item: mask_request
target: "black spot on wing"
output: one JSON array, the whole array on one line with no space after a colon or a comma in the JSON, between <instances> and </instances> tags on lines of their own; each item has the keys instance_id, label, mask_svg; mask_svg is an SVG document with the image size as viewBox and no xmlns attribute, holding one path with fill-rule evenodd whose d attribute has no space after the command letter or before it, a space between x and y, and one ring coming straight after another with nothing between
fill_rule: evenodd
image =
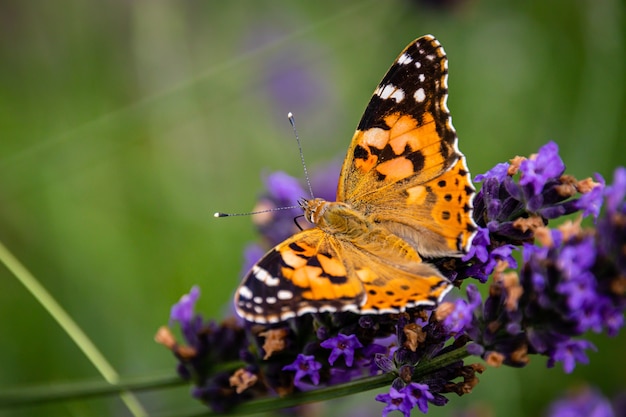
<instances>
[{"instance_id":1,"label":"black spot on wing","mask_svg":"<svg viewBox=\"0 0 626 417\"><path fill-rule=\"evenodd\" d=\"M413 166L414 172L420 172L424 169L425 160L424 156L422 152L418 150L406 154L408 155L404 156L411 162Z\"/></svg>"},{"instance_id":2,"label":"black spot on wing","mask_svg":"<svg viewBox=\"0 0 626 417\"><path fill-rule=\"evenodd\" d=\"M353 153L353 158L358 159L367 160L369 158L370 154L367 149L366 149L359 144L360 145L355 146Z\"/></svg>"},{"instance_id":3,"label":"black spot on wing","mask_svg":"<svg viewBox=\"0 0 626 417\"><path fill-rule=\"evenodd\" d=\"M289 248L296 252L303 252L306 250L296 242L293 242L289 244Z\"/></svg>"}]
</instances>

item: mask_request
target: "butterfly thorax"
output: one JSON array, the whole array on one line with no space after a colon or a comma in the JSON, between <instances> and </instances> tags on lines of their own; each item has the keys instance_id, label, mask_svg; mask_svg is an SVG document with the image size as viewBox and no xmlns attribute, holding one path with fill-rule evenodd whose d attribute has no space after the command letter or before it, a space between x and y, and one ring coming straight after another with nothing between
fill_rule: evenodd
<instances>
[{"instance_id":1,"label":"butterfly thorax","mask_svg":"<svg viewBox=\"0 0 626 417\"><path fill-rule=\"evenodd\" d=\"M302 200L300 204L304 211L305 218L310 222L316 225L326 233L337 236L344 236L347 238L355 238L371 231L371 223L366 219L364 215L350 207L348 204L341 202L330 202L320 198L306 200Z\"/></svg>"},{"instance_id":2,"label":"butterfly thorax","mask_svg":"<svg viewBox=\"0 0 626 417\"><path fill-rule=\"evenodd\" d=\"M380 257L393 262L405 261L416 262L422 260L417 252L410 244L348 204L343 202L331 202L318 198L300 201L305 213L305 217L326 233L365 252L370 253L377 253Z\"/></svg>"}]
</instances>

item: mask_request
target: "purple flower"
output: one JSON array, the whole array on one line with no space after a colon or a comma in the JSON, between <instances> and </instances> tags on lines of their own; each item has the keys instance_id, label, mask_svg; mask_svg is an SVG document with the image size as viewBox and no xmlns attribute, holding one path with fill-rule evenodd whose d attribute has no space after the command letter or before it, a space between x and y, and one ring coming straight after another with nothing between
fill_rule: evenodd
<instances>
[{"instance_id":1,"label":"purple flower","mask_svg":"<svg viewBox=\"0 0 626 417\"><path fill-rule=\"evenodd\" d=\"M387 404L383 410L382 417L386 417L390 412L396 410L402 412L405 417L410 417L412 409L416 407L423 413L427 413L428 409L428 400L432 401L434 397L430 391L428 385L411 382L403 388L397 389L392 386L388 394L378 394L375 398L376 400Z\"/></svg>"},{"instance_id":2,"label":"purple flower","mask_svg":"<svg viewBox=\"0 0 626 417\"><path fill-rule=\"evenodd\" d=\"M469 301L461 298L454 301L454 310L444 319L443 324L452 334L467 332L474 323L474 312L479 311L482 306L482 302L480 294L476 286L472 284L467 286L467 290Z\"/></svg>"},{"instance_id":3,"label":"purple flower","mask_svg":"<svg viewBox=\"0 0 626 417\"><path fill-rule=\"evenodd\" d=\"M309 194L304 191L298 180L283 172L275 172L268 175L263 179L268 193L261 198L253 210L258 211L290 207L289 209L278 210L267 212L254 216L253 220L259 231L267 240L271 246L278 244L298 231L293 219L302 214L302 212L297 203L298 199L305 197ZM306 227L307 223L303 222L301 227Z\"/></svg>"},{"instance_id":4,"label":"purple flower","mask_svg":"<svg viewBox=\"0 0 626 417\"><path fill-rule=\"evenodd\" d=\"M254 210L259 211L281 208L280 209L259 214L252 218L260 233L272 247L296 233L302 228L307 228L312 226L304 220L299 221L297 227L294 219L302 215L302 210L298 204L298 200L304 198L310 198L309 190L304 188L301 181L283 172L278 171L266 175L263 180L266 190L265 194L260 198ZM335 199L340 168L338 163L331 163L311 173L311 185L315 195L331 201Z\"/></svg>"},{"instance_id":5,"label":"purple flower","mask_svg":"<svg viewBox=\"0 0 626 417\"><path fill-rule=\"evenodd\" d=\"M414 399L403 392L400 392L404 389L398 390L392 386L387 394L377 394L374 400L382 402L387 404L382 411L382 417L386 417L390 412L396 410L402 412L405 417L410 417L411 411L415 405Z\"/></svg>"},{"instance_id":6,"label":"purple flower","mask_svg":"<svg viewBox=\"0 0 626 417\"><path fill-rule=\"evenodd\" d=\"M483 364L466 365L459 355L479 355L490 365L526 366L532 354L546 355L550 368L560 361L566 374L572 372L577 364L589 362L587 351L596 347L580 337L590 330L615 335L624 324L626 260L626 169L617 169L610 187L600 177L579 181L565 173L556 144L550 143L528 160L518 157L475 178L484 184L474 200L474 216L479 228L468 254L462 258L430 258L426 260L461 287L464 278L473 277L484 283L491 278L487 289L474 284L466 285L466 298L443 303L433 312L420 308L410 308L401 314L357 314L346 312L306 314L264 329L241 320L205 321L193 311L200 292L196 286L172 308L170 322L179 322L187 343L178 343L173 335L161 334L163 342L178 358L180 374L194 383L194 395L218 411L252 399L310 389L316 386L332 387L369 375L389 374L390 391L375 398L384 403L383 417L396 409L407 417L415 407L426 413L430 405L446 405L449 393L466 394L478 383L477 374L484 370ZM267 190L257 209L287 207L309 194L302 182L281 172L264 177ZM302 213L300 207L268 212L254 218L267 243L274 244L298 230L292 219ZM331 200L335 194L338 173L329 169L311 178L315 194ZM595 217L595 226L583 229L579 222L548 229L549 220L576 211ZM263 255L260 246L250 246L244 255L248 267ZM293 294L294 304L305 298L297 285ZM516 270L520 256L522 267Z\"/></svg>"},{"instance_id":7,"label":"purple flower","mask_svg":"<svg viewBox=\"0 0 626 417\"><path fill-rule=\"evenodd\" d=\"M597 225L598 234L602 237L599 246L599 250L602 255L612 260L622 276L626 276L626 233L626 168L620 167L614 171L613 183L605 188L605 199L606 199L604 216L598 220Z\"/></svg>"},{"instance_id":8,"label":"purple flower","mask_svg":"<svg viewBox=\"0 0 626 417\"><path fill-rule=\"evenodd\" d=\"M375 375L379 373L381 369L385 372L391 371L394 367L387 369L380 365L384 363L385 359L380 358L385 358L391 362L391 361L386 354L388 348L380 344L375 343L371 343L363 348L361 353L363 357L360 361L360 365L364 367L369 367L369 371L370 375Z\"/></svg>"},{"instance_id":9,"label":"purple flower","mask_svg":"<svg viewBox=\"0 0 626 417\"><path fill-rule=\"evenodd\" d=\"M463 271L459 271L459 276L463 278L468 277L473 277L477 279L482 283L486 282L499 261L505 261L512 268L517 267L517 262L512 254L516 247L511 244L506 244L493 248L491 243L488 229L479 226L478 231L472 242L469 252L461 260L467 262L469 266Z\"/></svg>"},{"instance_id":10,"label":"purple flower","mask_svg":"<svg viewBox=\"0 0 626 417\"><path fill-rule=\"evenodd\" d=\"M582 211L583 216L586 217L592 215L594 219L597 219L600 213L604 199L605 191L605 181L603 177L596 173L596 178L597 182L591 190L581 195L580 198L576 200L575 205L576 209Z\"/></svg>"},{"instance_id":11,"label":"purple flower","mask_svg":"<svg viewBox=\"0 0 626 417\"><path fill-rule=\"evenodd\" d=\"M585 352L588 349L596 350L596 347L590 342L586 340L568 340L556 345L556 349L551 355L548 361L548 367L553 367L557 361L562 363L564 371L569 374L573 371L577 363L588 364L589 360Z\"/></svg>"},{"instance_id":12,"label":"purple flower","mask_svg":"<svg viewBox=\"0 0 626 417\"><path fill-rule=\"evenodd\" d=\"M626 168L622 167L618 167L614 172L613 185L606 187L606 208L609 213L623 212L625 203L626 191Z\"/></svg>"},{"instance_id":13,"label":"purple flower","mask_svg":"<svg viewBox=\"0 0 626 417\"><path fill-rule=\"evenodd\" d=\"M558 154L558 147L555 142L551 142L541 147L535 157L522 161L520 167L521 177L519 183L523 186L529 186L533 191L533 195L539 195L550 180L555 179L561 176L565 170L565 166L562 160Z\"/></svg>"},{"instance_id":14,"label":"purple flower","mask_svg":"<svg viewBox=\"0 0 626 417\"><path fill-rule=\"evenodd\" d=\"M344 356L345 363L349 368L353 365L355 349L362 348L363 346L354 334L346 335L340 333L335 337L330 338L320 343L320 346L327 349L332 349L328 359L331 366L335 364L334 363L340 356Z\"/></svg>"},{"instance_id":15,"label":"purple flower","mask_svg":"<svg viewBox=\"0 0 626 417\"><path fill-rule=\"evenodd\" d=\"M180 301L171 307L170 316L170 324L174 321L178 321L181 325L185 325L189 323L192 319L194 315L195 304L200 296L200 288L197 286L193 286L188 294L181 295Z\"/></svg>"},{"instance_id":16,"label":"purple flower","mask_svg":"<svg viewBox=\"0 0 626 417\"><path fill-rule=\"evenodd\" d=\"M282 203L286 206L291 205L297 205L297 200L306 196L307 194L302 187L297 179L281 171L277 171L268 175L265 179L265 185L271 196L277 201Z\"/></svg>"},{"instance_id":17,"label":"purple flower","mask_svg":"<svg viewBox=\"0 0 626 417\"><path fill-rule=\"evenodd\" d=\"M172 306L170 312L170 325L176 321L180 324L182 332L187 342L192 343L195 339L195 332L202 322L200 317L195 315L195 305L200 295L200 288L197 286L193 286L188 294L184 294L177 303Z\"/></svg>"},{"instance_id":18,"label":"purple flower","mask_svg":"<svg viewBox=\"0 0 626 417\"><path fill-rule=\"evenodd\" d=\"M317 167L311 171L311 186L315 197L324 199L328 201L333 201L336 199L337 189L342 162L338 160L334 160L329 163Z\"/></svg>"},{"instance_id":19,"label":"purple flower","mask_svg":"<svg viewBox=\"0 0 626 417\"><path fill-rule=\"evenodd\" d=\"M508 172L510 165L509 163L499 163L483 174L479 174L474 178L474 182L482 182L488 179L494 179L500 182L505 180L504 179L508 177Z\"/></svg>"},{"instance_id":20,"label":"purple flower","mask_svg":"<svg viewBox=\"0 0 626 417\"><path fill-rule=\"evenodd\" d=\"M295 386L301 389L305 389L309 387L301 381L307 376L314 385L319 385L320 377L319 371L322 367L321 363L317 362L313 355L308 355L298 354L296 360L292 363L283 367L282 370L291 371L295 371L294 382Z\"/></svg>"},{"instance_id":21,"label":"purple flower","mask_svg":"<svg viewBox=\"0 0 626 417\"><path fill-rule=\"evenodd\" d=\"M434 399L433 394L429 390L429 386L425 384L420 384L412 382L407 385L404 389L405 392L416 400L416 404L419 410L423 413L427 413L428 409L428 402Z\"/></svg>"},{"instance_id":22,"label":"purple flower","mask_svg":"<svg viewBox=\"0 0 626 417\"><path fill-rule=\"evenodd\" d=\"M565 398L560 399L554 402L548 410L547 417L612 417L616 416L608 399L603 396L595 389L587 388L579 392L573 392Z\"/></svg>"}]
</instances>

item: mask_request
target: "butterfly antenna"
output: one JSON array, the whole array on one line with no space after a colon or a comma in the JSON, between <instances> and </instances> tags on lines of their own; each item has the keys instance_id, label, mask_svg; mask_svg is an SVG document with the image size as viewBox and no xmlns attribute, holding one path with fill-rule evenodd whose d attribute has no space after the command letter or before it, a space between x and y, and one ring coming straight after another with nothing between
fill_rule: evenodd
<instances>
[{"instance_id":1,"label":"butterfly antenna","mask_svg":"<svg viewBox=\"0 0 626 417\"><path fill-rule=\"evenodd\" d=\"M269 209L251 212L239 213L231 213L215 212L214 217L218 218L223 217L246 216L259 214L284 210L296 208L300 208L300 206L288 206L284 207L276 207Z\"/></svg>"},{"instance_id":2,"label":"butterfly antenna","mask_svg":"<svg viewBox=\"0 0 626 417\"><path fill-rule=\"evenodd\" d=\"M307 167L305 161L303 152L295 124L295 120L293 114L289 111L288 118L290 123L293 129L294 133L297 143L303 168L305 178L309 191L312 200L314 196L308 173Z\"/></svg>"}]
</instances>

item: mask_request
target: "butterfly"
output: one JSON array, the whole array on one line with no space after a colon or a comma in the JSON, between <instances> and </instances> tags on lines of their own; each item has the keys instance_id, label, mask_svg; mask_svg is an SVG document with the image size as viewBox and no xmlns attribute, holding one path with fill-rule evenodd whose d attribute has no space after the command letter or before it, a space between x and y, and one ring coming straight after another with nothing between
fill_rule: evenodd
<instances>
[{"instance_id":1,"label":"butterfly","mask_svg":"<svg viewBox=\"0 0 626 417\"><path fill-rule=\"evenodd\" d=\"M274 247L254 265L244 278L234 296L237 314L248 321L259 323L275 323L309 313L350 312L361 314L398 313L412 307L436 305L453 286L427 258L460 257L468 251L477 228L472 218L472 203L475 192L463 154L458 149L458 141L446 103L448 95L448 73L447 58L442 46L431 34L415 39L402 51L376 89L357 127L342 167L335 202L314 198L299 200L305 218L316 226L301 231Z\"/></svg>"}]
</instances>

